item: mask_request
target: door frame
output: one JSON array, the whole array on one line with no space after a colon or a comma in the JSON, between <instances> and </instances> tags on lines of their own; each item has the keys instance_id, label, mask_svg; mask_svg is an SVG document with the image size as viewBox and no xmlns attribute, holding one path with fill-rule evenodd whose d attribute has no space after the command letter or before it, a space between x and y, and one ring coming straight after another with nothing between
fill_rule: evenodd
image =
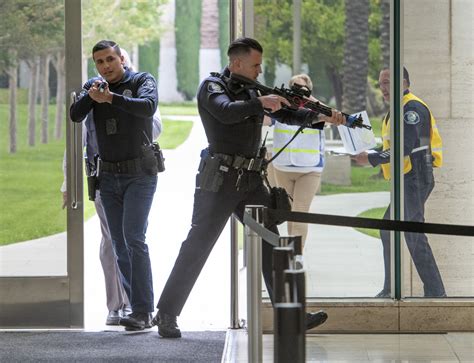
<instances>
[{"instance_id":1,"label":"door frame","mask_svg":"<svg viewBox=\"0 0 474 363\"><path fill-rule=\"evenodd\" d=\"M70 197L67 209L67 276L11 277L0 277L0 328L82 328L84 324L84 268L83 233L82 151L82 124L72 124L68 116L66 124L67 174L67 189ZM81 0L64 0L65 14L66 94L66 111L71 105L71 92L75 91L82 84L81 73L82 46L81 19Z\"/></svg>"}]
</instances>

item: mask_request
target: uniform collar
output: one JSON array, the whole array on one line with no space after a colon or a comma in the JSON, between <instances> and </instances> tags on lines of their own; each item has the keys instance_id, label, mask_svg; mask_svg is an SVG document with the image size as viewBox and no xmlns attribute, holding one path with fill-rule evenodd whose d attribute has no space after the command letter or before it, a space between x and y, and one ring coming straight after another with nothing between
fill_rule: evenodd
<instances>
[{"instance_id":1,"label":"uniform collar","mask_svg":"<svg viewBox=\"0 0 474 363\"><path fill-rule=\"evenodd\" d=\"M123 76L121 80L115 83L114 82L114 86L118 86L120 84L126 83L130 81L134 72L130 71L129 69L125 67L124 69L125 69Z\"/></svg>"}]
</instances>

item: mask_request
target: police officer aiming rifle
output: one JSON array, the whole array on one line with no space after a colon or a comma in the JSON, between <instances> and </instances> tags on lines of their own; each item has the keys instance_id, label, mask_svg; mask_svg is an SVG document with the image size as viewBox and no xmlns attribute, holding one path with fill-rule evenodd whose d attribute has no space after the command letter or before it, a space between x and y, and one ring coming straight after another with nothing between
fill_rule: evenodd
<instances>
[{"instance_id":1,"label":"police officer aiming rifle","mask_svg":"<svg viewBox=\"0 0 474 363\"><path fill-rule=\"evenodd\" d=\"M255 81L261 72L263 48L256 40L249 38L241 38L232 42L228 49L229 65L222 74L214 73L203 81L198 90L197 99L199 112L209 144L208 149L203 153L197 176L191 228L186 240L182 244L180 251L157 306L159 310L154 319L158 326L158 332L162 337L175 338L182 336L177 324L177 319L212 249L232 212L242 221L244 207L249 204L270 206L271 202L268 189L264 186L262 178L263 159L264 155L261 150L261 132L263 117L267 111L272 117L285 123L301 125L322 129L325 120L338 125L346 123L342 113L332 111L330 117L321 115L308 109L291 110L289 101L277 94L259 95L255 89L245 87L230 78L231 74L236 74ZM269 296L273 298L272 279L272 245L264 241L262 248L263 264L263 273ZM321 324L326 320L327 316L323 311L315 314L307 314L306 327L309 329ZM276 225L267 226L273 233L278 233Z\"/></svg>"}]
</instances>

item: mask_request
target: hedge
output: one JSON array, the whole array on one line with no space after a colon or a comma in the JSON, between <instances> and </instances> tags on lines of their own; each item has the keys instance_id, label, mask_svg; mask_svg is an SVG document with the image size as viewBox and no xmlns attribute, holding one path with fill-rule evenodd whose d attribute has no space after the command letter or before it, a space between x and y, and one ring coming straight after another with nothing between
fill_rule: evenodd
<instances>
[{"instance_id":1,"label":"hedge","mask_svg":"<svg viewBox=\"0 0 474 363\"><path fill-rule=\"evenodd\" d=\"M178 90L184 95L187 100L191 100L195 97L197 88L199 84L199 57L200 39L201 1L189 0L176 0L175 5L176 9L175 14L175 27L177 59L176 63L176 67L178 82Z\"/></svg>"}]
</instances>

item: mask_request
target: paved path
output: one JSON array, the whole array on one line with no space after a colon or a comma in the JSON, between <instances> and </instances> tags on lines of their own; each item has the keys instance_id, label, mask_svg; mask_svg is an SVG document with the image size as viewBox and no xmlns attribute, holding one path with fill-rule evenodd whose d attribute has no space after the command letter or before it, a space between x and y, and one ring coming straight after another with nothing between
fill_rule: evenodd
<instances>
[{"instance_id":1,"label":"paved path","mask_svg":"<svg viewBox=\"0 0 474 363\"><path fill-rule=\"evenodd\" d=\"M199 117L175 117L195 121L190 136L183 145L174 150L165 150L166 172L159 174L158 187L150 215L147 237L151 255L155 292L155 301L157 301L178 253L181 243L186 237L191 222L195 175L199 160L199 151L208 144ZM372 296L381 285L381 250L379 241L361 234L354 229L311 225L305 250L308 272L308 296ZM229 260L229 229L227 226L215 247L192 292L179 320L181 327L186 330L222 330L229 326L230 287ZM85 223L85 304L86 330L103 330L106 313L103 275L99 259L100 228L98 219L96 215ZM53 259L57 262L66 252L64 234L27 242L0 248L0 275L24 275L28 271L33 275L46 270L51 272L52 263L44 261L45 249L57 255ZM388 193L366 193L329 196L316 196L310 211L332 214L355 215L363 210L388 204ZM66 269L58 262L58 267L53 268L57 275Z\"/></svg>"}]
</instances>

